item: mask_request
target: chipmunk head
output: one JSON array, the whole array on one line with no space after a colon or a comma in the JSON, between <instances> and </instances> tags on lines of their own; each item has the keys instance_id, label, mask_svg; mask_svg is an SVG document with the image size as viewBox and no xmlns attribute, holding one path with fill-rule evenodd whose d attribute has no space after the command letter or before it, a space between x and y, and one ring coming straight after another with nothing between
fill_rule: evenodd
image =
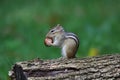
<instances>
[{"instance_id":1,"label":"chipmunk head","mask_svg":"<svg viewBox=\"0 0 120 80\"><path fill-rule=\"evenodd\" d=\"M61 26L59 25L61 24L57 24L57 26L51 29L47 34L44 42L47 47L49 44L54 42L55 38L55 37L60 36L60 33L61 35L64 31L63 27Z\"/></svg>"},{"instance_id":2,"label":"chipmunk head","mask_svg":"<svg viewBox=\"0 0 120 80\"><path fill-rule=\"evenodd\" d=\"M57 24L57 26L51 29L46 36L46 38L53 38L59 34L63 33L64 31L63 27L61 26L59 25L61 24Z\"/></svg>"}]
</instances>

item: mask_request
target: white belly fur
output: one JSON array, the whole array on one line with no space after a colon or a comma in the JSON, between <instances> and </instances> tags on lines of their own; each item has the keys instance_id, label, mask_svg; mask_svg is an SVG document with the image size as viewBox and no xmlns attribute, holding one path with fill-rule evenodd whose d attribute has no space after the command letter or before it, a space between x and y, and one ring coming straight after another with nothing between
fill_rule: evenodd
<instances>
[{"instance_id":1,"label":"white belly fur","mask_svg":"<svg viewBox=\"0 0 120 80\"><path fill-rule=\"evenodd\" d=\"M67 57L66 52L66 45L64 45L62 49L62 55L63 57Z\"/></svg>"}]
</instances>

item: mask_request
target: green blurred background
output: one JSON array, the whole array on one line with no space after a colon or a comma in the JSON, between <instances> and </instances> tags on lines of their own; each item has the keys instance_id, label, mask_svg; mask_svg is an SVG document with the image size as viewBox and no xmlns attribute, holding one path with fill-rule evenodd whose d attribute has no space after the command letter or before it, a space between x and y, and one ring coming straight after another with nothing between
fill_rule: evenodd
<instances>
[{"instance_id":1,"label":"green blurred background","mask_svg":"<svg viewBox=\"0 0 120 80\"><path fill-rule=\"evenodd\" d=\"M120 0L1 0L0 3L0 80L8 80L8 72L11 68L11 67L14 63L19 61L30 60L38 57L42 59L53 59L58 58L61 56L59 48L52 47L48 47L44 46L44 39L46 34L49 30L52 27L58 24L58 23L62 25L65 29L67 31L72 32L78 35L80 39L80 45L79 50L76 57L80 57L93 56L106 54L119 53L120 51L120 35L119 37L120 31Z\"/></svg>"}]
</instances>

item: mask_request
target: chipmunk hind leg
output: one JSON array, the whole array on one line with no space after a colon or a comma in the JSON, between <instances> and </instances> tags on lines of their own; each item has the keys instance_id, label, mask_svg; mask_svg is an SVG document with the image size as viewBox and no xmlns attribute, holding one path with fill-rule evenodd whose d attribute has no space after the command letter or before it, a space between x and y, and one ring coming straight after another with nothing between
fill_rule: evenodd
<instances>
[{"instance_id":1,"label":"chipmunk hind leg","mask_svg":"<svg viewBox=\"0 0 120 80\"><path fill-rule=\"evenodd\" d=\"M66 43L63 48L64 51L63 51L65 55L65 57L70 58L75 58L77 47L76 49L76 44L74 40L70 39L69 39L64 42Z\"/></svg>"}]
</instances>

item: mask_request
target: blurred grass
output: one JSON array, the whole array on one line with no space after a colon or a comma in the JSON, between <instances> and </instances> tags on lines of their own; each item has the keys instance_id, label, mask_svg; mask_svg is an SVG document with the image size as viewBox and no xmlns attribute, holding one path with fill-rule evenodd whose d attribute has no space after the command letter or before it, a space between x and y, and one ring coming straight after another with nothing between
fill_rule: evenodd
<instances>
[{"instance_id":1,"label":"blurred grass","mask_svg":"<svg viewBox=\"0 0 120 80\"><path fill-rule=\"evenodd\" d=\"M51 47L48 48L44 46L44 40L45 36L49 29L59 23L60 24L68 31L76 33L79 36L80 40L80 47L77 55L78 57L93 56L105 54L119 53L120 51L120 36L119 38L120 30L120 0L68 0L16 0L1 0L0 3L0 56L0 80L7 80L8 78L8 72L13 64L18 61L28 60L33 59L38 57L42 59L51 59L61 57L59 48Z\"/></svg>"}]
</instances>

